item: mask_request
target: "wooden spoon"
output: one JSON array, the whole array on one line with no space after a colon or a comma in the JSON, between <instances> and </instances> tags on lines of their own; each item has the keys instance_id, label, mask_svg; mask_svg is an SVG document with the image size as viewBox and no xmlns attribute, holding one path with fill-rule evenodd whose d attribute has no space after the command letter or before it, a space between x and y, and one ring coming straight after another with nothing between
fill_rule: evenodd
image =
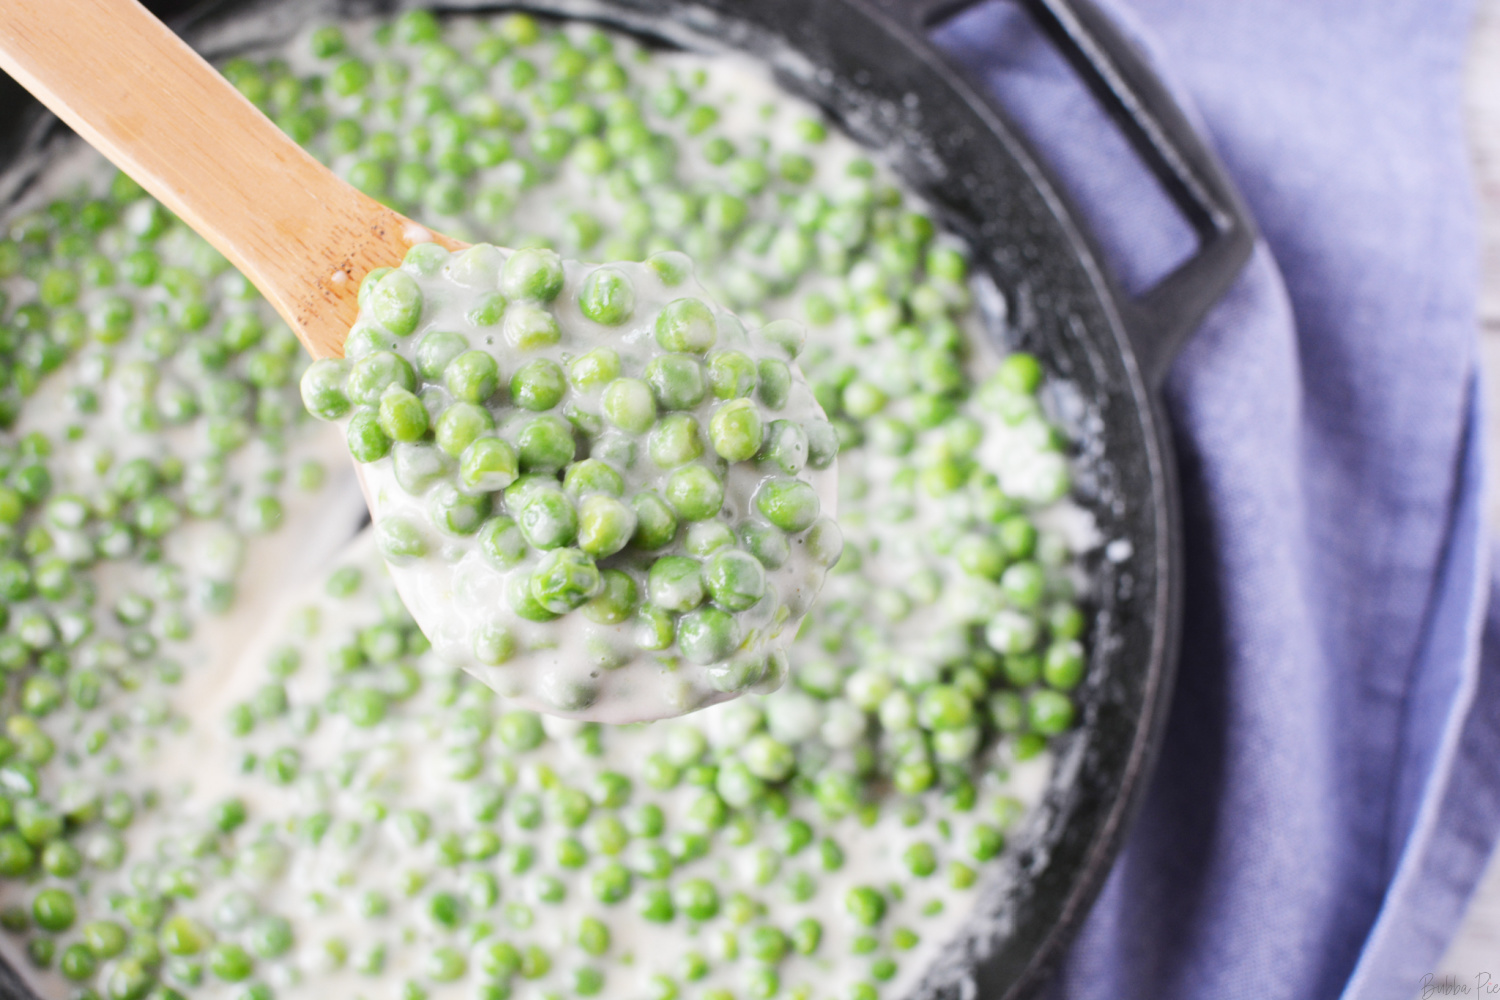
<instances>
[{"instance_id":1,"label":"wooden spoon","mask_svg":"<svg viewBox=\"0 0 1500 1000\"><path fill-rule=\"evenodd\" d=\"M315 358L342 357L344 341L357 316L357 292L362 278L376 267L398 265L411 244L434 241L453 251L467 245L421 226L351 187L291 140L211 66L136 0L0 0L0 66L67 124L219 250L261 291Z\"/></svg>"}]
</instances>

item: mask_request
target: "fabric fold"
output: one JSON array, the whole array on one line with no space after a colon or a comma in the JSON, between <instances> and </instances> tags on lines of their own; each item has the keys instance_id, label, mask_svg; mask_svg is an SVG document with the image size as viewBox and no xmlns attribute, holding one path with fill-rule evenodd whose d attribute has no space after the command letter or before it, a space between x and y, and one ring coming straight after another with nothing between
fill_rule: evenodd
<instances>
[{"instance_id":1,"label":"fabric fold","mask_svg":"<svg viewBox=\"0 0 1500 1000\"><path fill-rule=\"evenodd\" d=\"M1185 504L1188 605L1181 671L1161 760L1139 821L1051 992L1071 998L1412 997L1446 942L1487 859L1500 813L1495 708L1498 626L1480 631L1489 600L1482 433L1477 400L1477 217L1463 133L1461 72L1472 10L1465 0L1270 0L1252 5L1221 0L1121 0L1107 7L1153 59L1226 163L1264 234L1247 272L1182 353L1167 387ZM1139 291L1192 250L1175 215L1071 74L1009 4L990 2L941 27L934 39L1005 106L1057 175L1125 286Z\"/></svg>"}]
</instances>

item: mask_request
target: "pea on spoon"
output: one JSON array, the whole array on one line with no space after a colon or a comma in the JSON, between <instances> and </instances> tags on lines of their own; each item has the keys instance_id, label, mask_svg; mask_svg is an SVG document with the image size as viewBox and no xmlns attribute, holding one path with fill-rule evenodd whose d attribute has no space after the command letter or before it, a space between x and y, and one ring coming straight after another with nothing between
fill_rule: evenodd
<instances>
[{"instance_id":1,"label":"pea on spoon","mask_svg":"<svg viewBox=\"0 0 1500 1000\"><path fill-rule=\"evenodd\" d=\"M614 723L660 718L780 683L787 669L782 651L843 547L830 513L837 438L793 362L802 346L801 328L783 321L754 332L708 301L680 253L605 267L563 261L550 251L471 246L433 232L350 187L304 151L135 0L7 0L0 8L0 66L225 255L267 297L316 360L302 384L313 414L343 423L385 556L404 600L438 653L511 698L545 711Z\"/></svg>"}]
</instances>

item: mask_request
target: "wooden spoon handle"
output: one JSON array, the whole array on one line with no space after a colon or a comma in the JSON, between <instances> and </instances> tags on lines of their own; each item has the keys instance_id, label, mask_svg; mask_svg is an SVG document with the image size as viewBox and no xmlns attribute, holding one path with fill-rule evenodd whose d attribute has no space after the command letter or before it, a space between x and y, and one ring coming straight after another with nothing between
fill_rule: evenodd
<instances>
[{"instance_id":1,"label":"wooden spoon handle","mask_svg":"<svg viewBox=\"0 0 1500 1000\"><path fill-rule=\"evenodd\" d=\"M314 357L341 356L344 339L357 314L357 284L371 268L397 264L410 243L435 237L337 178L289 138L215 70L136 0L0 0L0 66L89 142L217 248L256 285L293 328Z\"/></svg>"}]
</instances>

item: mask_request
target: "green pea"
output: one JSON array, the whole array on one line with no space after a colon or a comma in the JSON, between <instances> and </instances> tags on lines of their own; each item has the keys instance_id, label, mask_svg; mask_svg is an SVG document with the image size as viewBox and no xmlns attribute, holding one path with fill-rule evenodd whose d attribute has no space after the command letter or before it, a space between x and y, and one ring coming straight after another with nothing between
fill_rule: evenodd
<instances>
[{"instance_id":1,"label":"green pea","mask_svg":"<svg viewBox=\"0 0 1500 1000\"><path fill-rule=\"evenodd\" d=\"M807 463L809 448L808 435L803 425L791 420L776 420L771 422L765 434L764 441L758 456L761 460L774 463L787 475L794 476L800 473Z\"/></svg>"},{"instance_id":2,"label":"green pea","mask_svg":"<svg viewBox=\"0 0 1500 1000\"><path fill-rule=\"evenodd\" d=\"M911 451L915 441L915 436L910 426L901 420L891 417L878 417L867 424L867 438L872 447L880 453L896 456L903 456Z\"/></svg>"},{"instance_id":3,"label":"green pea","mask_svg":"<svg viewBox=\"0 0 1500 1000\"><path fill-rule=\"evenodd\" d=\"M461 456L474 441L494 431L494 421L488 410L475 404L459 402L449 407L438 417L435 429L435 440L439 447L446 453L456 458ZM498 489L509 483L494 488Z\"/></svg>"},{"instance_id":4,"label":"green pea","mask_svg":"<svg viewBox=\"0 0 1500 1000\"><path fill-rule=\"evenodd\" d=\"M1040 657L1031 652L1005 655L1002 660L1002 672L1009 683L1017 687L1029 687L1040 679L1042 666Z\"/></svg>"},{"instance_id":5,"label":"green pea","mask_svg":"<svg viewBox=\"0 0 1500 1000\"><path fill-rule=\"evenodd\" d=\"M857 379L844 388L841 398L842 409L853 418L863 420L870 418L882 410L888 401L888 396L878 387L867 380Z\"/></svg>"},{"instance_id":6,"label":"green pea","mask_svg":"<svg viewBox=\"0 0 1500 1000\"><path fill-rule=\"evenodd\" d=\"M768 926L755 927L750 933L748 949L749 956L757 961L773 965L781 961L786 955L791 943L785 934L777 928Z\"/></svg>"},{"instance_id":7,"label":"green pea","mask_svg":"<svg viewBox=\"0 0 1500 1000\"><path fill-rule=\"evenodd\" d=\"M481 973L497 982L504 983L520 971L522 963L521 953L509 942L495 941L482 945L476 952L476 960Z\"/></svg>"},{"instance_id":8,"label":"green pea","mask_svg":"<svg viewBox=\"0 0 1500 1000\"><path fill-rule=\"evenodd\" d=\"M480 437L468 445L459 456L459 481L461 489L469 493L487 493L507 488L515 481L519 473L521 459L516 450L510 443L496 437Z\"/></svg>"},{"instance_id":9,"label":"green pea","mask_svg":"<svg viewBox=\"0 0 1500 1000\"><path fill-rule=\"evenodd\" d=\"M710 420L710 435L715 451L727 461L736 462L750 460L761 449L763 426L759 409L750 399L734 399L718 407Z\"/></svg>"},{"instance_id":10,"label":"green pea","mask_svg":"<svg viewBox=\"0 0 1500 1000\"><path fill-rule=\"evenodd\" d=\"M425 970L428 977L439 983L453 982L463 977L467 971L467 960L463 953L451 946L439 946L429 955Z\"/></svg>"},{"instance_id":11,"label":"green pea","mask_svg":"<svg viewBox=\"0 0 1500 1000\"><path fill-rule=\"evenodd\" d=\"M663 409L670 410L692 409L702 402L706 391L702 366L694 356L684 354L665 354L655 358L647 365L646 378L657 402Z\"/></svg>"},{"instance_id":12,"label":"green pea","mask_svg":"<svg viewBox=\"0 0 1500 1000\"><path fill-rule=\"evenodd\" d=\"M583 867L587 863L588 852L580 842L571 837L563 837L556 844L557 861L558 865L567 869L575 869Z\"/></svg>"},{"instance_id":13,"label":"green pea","mask_svg":"<svg viewBox=\"0 0 1500 1000\"><path fill-rule=\"evenodd\" d=\"M700 458L704 452L699 423L693 416L685 414L669 414L656 424L650 433L647 443L647 452L654 463L664 469L673 469Z\"/></svg>"},{"instance_id":14,"label":"green pea","mask_svg":"<svg viewBox=\"0 0 1500 1000\"><path fill-rule=\"evenodd\" d=\"M708 373L709 383L716 397L724 400L737 399L749 396L755 389L758 378L758 370L754 361L744 353L732 350L715 352L708 359Z\"/></svg>"},{"instance_id":15,"label":"green pea","mask_svg":"<svg viewBox=\"0 0 1500 1000\"><path fill-rule=\"evenodd\" d=\"M699 606L705 598L705 591L700 564L698 560L683 556L668 556L657 559L647 574L647 589L649 598L653 604L668 611L687 612Z\"/></svg>"},{"instance_id":16,"label":"green pea","mask_svg":"<svg viewBox=\"0 0 1500 1000\"><path fill-rule=\"evenodd\" d=\"M519 971L523 978L530 980L538 979L544 976L551 970L552 962L550 956L538 946L532 945L524 949L521 955L521 962Z\"/></svg>"},{"instance_id":17,"label":"green pea","mask_svg":"<svg viewBox=\"0 0 1500 1000\"><path fill-rule=\"evenodd\" d=\"M597 558L604 558L621 550L630 540L636 529L637 519L634 509L612 496L594 494L585 498L580 505L578 542L580 549Z\"/></svg>"},{"instance_id":18,"label":"green pea","mask_svg":"<svg viewBox=\"0 0 1500 1000\"><path fill-rule=\"evenodd\" d=\"M767 585L763 564L752 555L733 549L721 549L710 557L704 566L703 575L709 593L714 603L731 612L744 611L758 603L765 594Z\"/></svg>"},{"instance_id":19,"label":"green pea","mask_svg":"<svg viewBox=\"0 0 1500 1000\"><path fill-rule=\"evenodd\" d=\"M382 395L378 410L378 418L381 430L394 441L418 441L427 434L429 420L426 408L418 397L408 390L397 385L390 385Z\"/></svg>"},{"instance_id":20,"label":"green pea","mask_svg":"<svg viewBox=\"0 0 1500 1000\"><path fill-rule=\"evenodd\" d=\"M408 250L403 260L403 268L427 276L436 275L453 256L447 249L434 242L413 244ZM430 138L430 133L418 133Z\"/></svg>"},{"instance_id":21,"label":"green pea","mask_svg":"<svg viewBox=\"0 0 1500 1000\"><path fill-rule=\"evenodd\" d=\"M1015 352L1004 359L995 377L1000 384L1013 391L1027 395L1034 394L1042 381L1043 371L1039 362L1035 356L1024 352ZM934 258L929 257L929 269Z\"/></svg>"},{"instance_id":22,"label":"green pea","mask_svg":"<svg viewBox=\"0 0 1500 1000\"><path fill-rule=\"evenodd\" d=\"M806 345L807 334L804 325L793 320L782 319L771 322L760 329L759 336L780 348L791 359L796 359L803 351Z\"/></svg>"},{"instance_id":23,"label":"green pea","mask_svg":"<svg viewBox=\"0 0 1500 1000\"><path fill-rule=\"evenodd\" d=\"M435 330L423 336L416 347L417 370L426 380L435 381L443 377L444 373L451 362L469 348L468 340L462 334L449 331Z\"/></svg>"},{"instance_id":24,"label":"green pea","mask_svg":"<svg viewBox=\"0 0 1500 1000\"><path fill-rule=\"evenodd\" d=\"M727 658L740 645L741 636L737 621L733 616L715 607L703 607L686 614L678 621L677 642L687 660L700 665L707 665Z\"/></svg>"},{"instance_id":25,"label":"green pea","mask_svg":"<svg viewBox=\"0 0 1500 1000\"><path fill-rule=\"evenodd\" d=\"M339 54L345 49L346 41L343 33L338 27L330 25L316 29L311 36L309 42L310 48L316 58L328 58Z\"/></svg>"},{"instance_id":26,"label":"green pea","mask_svg":"<svg viewBox=\"0 0 1500 1000\"><path fill-rule=\"evenodd\" d=\"M919 878L927 878L936 871L938 863L936 854L931 845L925 842L917 842L910 845L902 854L902 861L910 873Z\"/></svg>"},{"instance_id":27,"label":"green pea","mask_svg":"<svg viewBox=\"0 0 1500 1000\"><path fill-rule=\"evenodd\" d=\"M398 484L408 493L414 496L421 495L433 485L448 478L453 470L453 461L433 444L422 442L408 442L395 444L392 449L393 471Z\"/></svg>"},{"instance_id":28,"label":"green pea","mask_svg":"<svg viewBox=\"0 0 1500 1000\"><path fill-rule=\"evenodd\" d=\"M832 820L854 813L860 806L860 783L853 774L838 770L829 769L824 771L817 779L813 794L824 814ZM835 870L827 865L830 855L825 851L824 858L824 870ZM841 851L836 854L840 866L843 856Z\"/></svg>"},{"instance_id":29,"label":"green pea","mask_svg":"<svg viewBox=\"0 0 1500 1000\"><path fill-rule=\"evenodd\" d=\"M790 368L785 362L774 358L765 358L760 361L757 368L758 382L758 397L763 404L773 410L781 410L789 399L792 381Z\"/></svg>"},{"instance_id":30,"label":"green pea","mask_svg":"<svg viewBox=\"0 0 1500 1000\"><path fill-rule=\"evenodd\" d=\"M554 549L571 544L578 533L578 517L574 506L560 489L540 489L527 497L518 510L513 508L516 520L526 539L532 547L542 550Z\"/></svg>"},{"instance_id":31,"label":"green pea","mask_svg":"<svg viewBox=\"0 0 1500 1000\"><path fill-rule=\"evenodd\" d=\"M569 465L563 481L563 489L573 498L599 493L618 498L624 493L624 480L620 475L609 463L599 459L591 458Z\"/></svg>"},{"instance_id":32,"label":"green pea","mask_svg":"<svg viewBox=\"0 0 1500 1000\"><path fill-rule=\"evenodd\" d=\"M677 909L690 919L700 922L710 920L719 913L720 901L717 890L711 882L702 878L693 878L685 881L675 887L672 894L674 903Z\"/></svg>"},{"instance_id":33,"label":"green pea","mask_svg":"<svg viewBox=\"0 0 1500 1000\"><path fill-rule=\"evenodd\" d=\"M748 215L748 206L744 200L734 195L724 192L714 192L705 198L703 206L703 220L705 225L711 232L723 235L734 233L744 224Z\"/></svg>"},{"instance_id":34,"label":"green pea","mask_svg":"<svg viewBox=\"0 0 1500 1000\"><path fill-rule=\"evenodd\" d=\"M767 674L769 661L767 657L754 654L744 654L713 665L707 672L707 681L714 690L730 694L737 694L764 680Z\"/></svg>"},{"instance_id":35,"label":"green pea","mask_svg":"<svg viewBox=\"0 0 1500 1000\"><path fill-rule=\"evenodd\" d=\"M755 502L757 509L775 526L785 531L795 533L805 530L817 520L820 510L820 502L817 494L810 485L802 481L786 478L774 478L766 481L756 493Z\"/></svg>"},{"instance_id":36,"label":"green pea","mask_svg":"<svg viewBox=\"0 0 1500 1000\"><path fill-rule=\"evenodd\" d=\"M371 74L368 65L355 58L350 58L336 66L330 76L330 84L335 93L346 97L363 91L369 85Z\"/></svg>"},{"instance_id":37,"label":"green pea","mask_svg":"<svg viewBox=\"0 0 1500 1000\"><path fill-rule=\"evenodd\" d=\"M629 278L617 268L601 267L591 272L585 279L579 294L579 306L584 315L595 322L610 326L617 326L629 319L635 308L635 293Z\"/></svg>"},{"instance_id":38,"label":"green pea","mask_svg":"<svg viewBox=\"0 0 1500 1000\"><path fill-rule=\"evenodd\" d=\"M821 923L814 918L808 917L800 920L793 926L789 936L791 946L799 955L810 955L816 952L821 942L823 929Z\"/></svg>"},{"instance_id":39,"label":"green pea","mask_svg":"<svg viewBox=\"0 0 1500 1000\"><path fill-rule=\"evenodd\" d=\"M531 574L531 588L533 597L541 606L554 613L561 614L579 607L602 590L602 579L596 564L586 553L574 548L555 548L546 553Z\"/></svg>"},{"instance_id":40,"label":"green pea","mask_svg":"<svg viewBox=\"0 0 1500 1000\"><path fill-rule=\"evenodd\" d=\"M961 729L969 725L974 715L974 707L969 697L951 685L934 685L923 692L918 705L918 720L924 729L939 731Z\"/></svg>"},{"instance_id":41,"label":"green pea","mask_svg":"<svg viewBox=\"0 0 1500 1000\"><path fill-rule=\"evenodd\" d=\"M448 279L462 286L486 291L495 287L503 264L503 255L495 246L484 243L479 243L451 256L442 270ZM444 114L437 120L444 132L449 133L447 144L451 146L461 146L466 138L467 124L464 119L452 114Z\"/></svg>"},{"instance_id":42,"label":"green pea","mask_svg":"<svg viewBox=\"0 0 1500 1000\"><path fill-rule=\"evenodd\" d=\"M347 360L356 361L378 351L395 351L399 345L398 338L373 325L360 321L349 332L344 344L344 355ZM211 339L197 341L192 348L202 366L214 370L222 369L229 361L229 349L220 341Z\"/></svg>"},{"instance_id":43,"label":"green pea","mask_svg":"<svg viewBox=\"0 0 1500 1000\"><path fill-rule=\"evenodd\" d=\"M108 969L104 978L104 993L113 1000L140 1000L145 997L155 983L155 977L148 967L151 964L135 957L127 957Z\"/></svg>"},{"instance_id":44,"label":"green pea","mask_svg":"<svg viewBox=\"0 0 1500 1000\"><path fill-rule=\"evenodd\" d=\"M1060 734L1072 726L1075 714L1073 702L1065 694L1048 689L1033 691L1027 700L1026 708L1027 718L1032 730L1044 736L1050 736Z\"/></svg>"},{"instance_id":45,"label":"green pea","mask_svg":"<svg viewBox=\"0 0 1500 1000\"><path fill-rule=\"evenodd\" d=\"M827 569L831 569L840 562L844 552L844 542L842 532L835 520L827 517L820 517L809 530L805 538L807 554L814 563Z\"/></svg>"},{"instance_id":46,"label":"green pea","mask_svg":"<svg viewBox=\"0 0 1500 1000\"><path fill-rule=\"evenodd\" d=\"M125 929L115 921L104 920L87 923L82 929L85 944L97 959L106 960L116 956L125 950L128 939Z\"/></svg>"},{"instance_id":47,"label":"green pea","mask_svg":"<svg viewBox=\"0 0 1500 1000\"><path fill-rule=\"evenodd\" d=\"M76 904L72 896L67 890L59 888L49 888L41 891L34 897L32 905L32 914L38 926L51 932L60 932L70 928L76 919L77 911Z\"/></svg>"},{"instance_id":48,"label":"green pea","mask_svg":"<svg viewBox=\"0 0 1500 1000\"><path fill-rule=\"evenodd\" d=\"M643 919L656 923L668 923L675 917L676 911L670 890L657 885L646 890L639 900L638 911ZM653 852L658 855L666 855L660 848L653 848ZM648 875L647 877L665 877L665 875ZM671 864L670 857L666 857L667 865Z\"/></svg>"},{"instance_id":49,"label":"green pea","mask_svg":"<svg viewBox=\"0 0 1500 1000\"><path fill-rule=\"evenodd\" d=\"M82 943L76 943L69 946L64 950L59 962L59 968L65 977L76 982L86 980L93 976L97 968L97 961L91 951Z\"/></svg>"},{"instance_id":50,"label":"green pea","mask_svg":"<svg viewBox=\"0 0 1500 1000\"><path fill-rule=\"evenodd\" d=\"M536 248L519 250L513 253L505 263L501 277L501 290L509 299L528 299L549 303L559 294L565 281L561 258L553 251Z\"/></svg>"},{"instance_id":51,"label":"green pea","mask_svg":"<svg viewBox=\"0 0 1500 1000\"><path fill-rule=\"evenodd\" d=\"M636 434L643 433L652 427L656 420L656 400L650 385L634 378L620 378L611 382L605 390L602 401L605 417L614 425L625 431Z\"/></svg>"},{"instance_id":52,"label":"green pea","mask_svg":"<svg viewBox=\"0 0 1500 1000\"><path fill-rule=\"evenodd\" d=\"M508 343L519 350L536 350L557 344L561 338L561 330L555 317L545 309L525 302L517 302L507 308L503 323L502 332Z\"/></svg>"},{"instance_id":53,"label":"green pea","mask_svg":"<svg viewBox=\"0 0 1500 1000\"><path fill-rule=\"evenodd\" d=\"M350 368L349 363L341 359L322 359L312 362L300 381L301 396L305 407L313 416L323 420L337 420L349 411L351 403L344 391Z\"/></svg>"},{"instance_id":54,"label":"green pea","mask_svg":"<svg viewBox=\"0 0 1500 1000\"><path fill-rule=\"evenodd\" d=\"M242 982L253 973L254 963L249 953L240 945L230 942L222 942L213 946L209 956L209 967L215 976L227 982Z\"/></svg>"},{"instance_id":55,"label":"green pea","mask_svg":"<svg viewBox=\"0 0 1500 1000\"><path fill-rule=\"evenodd\" d=\"M892 783L898 791L905 795L916 795L932 787L937 777L936 771L931 762L924 758L915 758L900 762L893 772Z\"/></svg>"},{"instance_id":56,"label":"green pea","mask_svg":"<svg viewBox=\"0 0 1500 1000\"><path fill-rule=\"evenodd\" d=\"M512 568L521 561L526 551L526 538L514 521L506 517L494 517L485 522L478 532L477 540L480 552L496 567L503 570Z\"/></svg>"},{"instance_id":57,"label":"green pea","mask_svg":"<svg viewBox=\"0 0 1500 1000\"><path fill-rule=\"evenodd\" d=\"M864 926L874 926L884 918L887 903L884 896L876 889L866 886L850 889L845 898L845 906L847 911L856 922Z\"/></svg>"},{"instance_id":58,"label":"green pea","mask_svg":"<svg viewBox=\"0 0 1500 1000\"><path fill-rule=\"evenodd\" d=\"M632 498L631 504L637 519L636 529L631 542L638 548L649 550L658 549L668 544L675 538L678 526L677 518L672 509L660 496L650 491L645 491Z\"/></svg>"},{"instance_id":59,"label":"green pea","mask_svg":"<svg viewBox=\"0 0 1500 1000\"><path fill-rule=\"evenodd\" d=\"M655 336L658 343L664 350L679 353L703 354L712 347L717 338L717 322L712 310L701 300L694 298L683 298L671 302L660 311L655 323Z\"/></svg>"},{"instance_id":60,"label":"green pea","mask_svg":"<svg viewBox=\"0 0 1500 1000\"><path fill-rule=\"evenodd\" d=\"M665 286L672 287L678 285L692 274L692 261L687 255L676 251L665 251L650 255L646 262Z\"/></svg>"},{"instance_id":61,"label":"green pea","mask_svg":"<svg viewBox=\"0 0 1500 1000\"><path fill-rule=\"evenodd\" d=\"M821 470L829 468L836 459L841 443L837 431L829 421L818 418L807 421L803 426L808 436L808 462L815 469Z\"/></svg>"},{"instance_id":62,"label":"green pea","mask_svg":"<svg viewBox=\"0 0 1500 1000\"><path fill-rule=\"evenodd\" d=\"M693 464L675 470L669 477L664 496L680 518L691 521L707 519L718 514L723 505L725 493L724 483L712 470L703 465Z\"/></svg>"},{"instance_id":63,"label":"green pea","mask_svg":"<svg viewBox=\"0 0 1500 1000\"><path fill-rule=\"evenodd\" d=\"M574 457L575 443L570 425L562 418L550 415L542 415L527 421L516 435L516 442L521 468L528 472L556 472L568 464Z\"/></svg>"},{"instance_id":64,"label":"green pea","mask_svg":"<svg viewBox=\"0 0 1500 1000\"><path fill-rule=\"evenodd\" d=\"M364 410L354 414L347 425L346 436L349 451L355 460L362 463L371 463L389 455L393 442L381 427L378 415L374 410Z\"/></svg>"},{"instance_id":65,"label":"green pea","mask_svg":"<svg viewBox=\"0 0 1500 1000\"><path fill-rule=\"evenodd\" d=\"M537 131L532 137L532 148L537 157L547 163L558 163L567 155L573 144L573 135L561 127L548 126ZM546 298L554 297L556 292Z\"/></svg>"},{"instance_id":66,"label":"green pea","mask_svg":"<svg viewBox=\"0 0 1500 1000\"><path fill-rule=\"evenodd\" d=\"M450 485L442 484L432 494L429 503L432 520L442 529L454 535L471 535L478 531L491 512L491 501L488 495L467 495Z\"/></svg>"},{"instance_id":67,"label":"green pea","mask_svg":"<svg viewBox=\"0 0 1500 1000\"><path fill-rule=\"evenodd\" d=\"M52 841L47 844L42 852L41 863L44 870L53 875L62 878L71 877L81 870L84 860L80 851L71 844L63 841Z\"/></svg>"},{"instance_id":68,"label":"green pea","mask_svg":"<svg viewBox=\"0 0 1500 1000\"><path fill-rule=\"evenodd\" d=\"M506 583L506 599L513 612L527 621L542 622L552 621L559 617L558 613L550 611L542 606L532 593L529 576L522 574L513 574Z\"/></svg>"},{"instance_id":69,"label":"green pea","mask_svg":"<svg viewBox=\"0 0 1500 1000\"><path fill-rule=\"evenodd\" d=\"M591 620L603 624L618 624L628 620L635 614L639 601L638 587L633 577L621 570L607 569L602 573L602 586L599 593L582 607L582 613Z\"/></svg>"},{"instance_id":70,"label":"green pea","mask_svg":"<svg viewBox=\"0 0 1500 1000\"><path fill-rule=\"evenodd\" d=\"M44 273L38 285L38 296L45 305L52 307L68 305L77 299L80 289L80 283L78 277L70 271L54 269Z\"/></svg>"},{"instance_id":71,"label":"green pea","mask_svg":"<svg viewBox=\"0 0 1500 1000\"><path fill-rule=\"evenodd\" d=\"M1070 603L1061 603L1052 607L1047 614L1047 627L1055 639L1063 640L1080 638L1087 627L1087 622L1081 610Z\"/></svg>"},{"instance_id":72,"label":"green pea","mask_svg":"<svg viewBox=\"0 0 1500 1000\"><path fill-rule=\"evenodd\" d=\"M466 314L466 319L477 326L489 327L501 322L507 306L506 298L500 292L491 292L480 297L476 303Z\"/></svg>"},{"instance_id":73,"label":"green pea","mask_svg":"<svg viewBox=\"0 0 1500 1000\"><path fill-rule=\"evenodd\" d=\"M654 803L648 803L641 804L630 816L627 825L633 834L640 837L652 838L660 836L665 828L665 817L660 807Z\"/></svg>"},{"instance_id":74,"label":"green pea","mask_svg":"<svg viewBox=\"0 0 1500 1000\"><path fill-rule=\"evenodd\" d=\"M741 157L728 164L728 177L730 185L747 194L757 194L764 188L769 178L769 169L763 161L748 157Z\"/></svg>"},{"instance_id":75,"label":"green pea","mask_svg":"<svg viewBox=\"0 0 1500 1000\"><path fill-rule=\"evenodd\" d=\"M569 375L575 387L582 392L592 392L609 384L619 377L621 370L621 362L619 354L614 349L606 347L598 347L574 359L570 366Z\"/></svg>"},{"instance_id":76,"label":"green pea","mask_svg":"<svg viewBox=\"0 0 1500 1000\"><path fill-rule=\"evenodd\" d=\"M608 927L601 921L593 917L586 917L581 920L576 935L576 939L581 949L592 956L600 956L606 953L610 946L611 937Z\"/></svg>"},{"instance_id":77,"label":"green pea","mask_svg":"<svg viewBox=\"0 0 1500 1000\"><path fill-rule=\"evenodd\" d=\"M458 401L481 405L493 396L499 385L499 367L494 357L483 351L471 350L459 354L449 362L444 372L444 378L447 389Z\"/></svg>"},{"instance_id":78,"label":"green pea","mask_svg":"<svg viewBox=\"0 0 1500 1000\"><path fill-rule=\"evenodd\" d=\"M1062 691L1072 690L1082 679L1085 667L1085 660L1081 644L1071 639L1056 640L1048 647L1043 660L1043 677L1048 685Z\"/></svg>"},{"instance_id":79,"label":"green pea","mask_svg":"<svg viewBox=\"0 0 1500 1000\"><path fill-rule=\"evenodd\" d=\"M1034 562L1022 561L1012 565L1004 571L999 581L1002 594L1011 605L1026 611L1034 610L1040 605L1045 589L1045 576L1040 566Z\"/></svg>"},{"instance_id":80,"label":"green pea","mask_svg":"<svg viewBox=\"0 0 1500 1000\"><path fill-rule=\"evenodd\" d=\"M748 521L741 525L739 533L741 545L767 569L778 569L785 564L790 557L790 544L784 533L774 526L754 521Z\"/></svg>"},{"instance_id":81,"label":"green pea","mask_svg":"<svg viewBox=\"0 0 1500 1000\"><path fill-rule=\"evenodd\" d=\"M512 710L501 715L496 724L496 732L504 745L517 752L524 752L537 748L545 739L545 733L540 720L535 713L522 710Z\"/></svg>"},{"instance_id":82,"label":"green pea","mask_svg":"<svg viewBox=\"0 0 1500 1000\"><path fill-rule=\"evenodd\" d=\"M423 308L423 294L415 279L402 270L393 270L380 279L368 296L367 306L373 318L392 334L401 337L410 335L419 323Z\"/></svg>"},{"instance_id":83,"label":"green pea","mask_svg":"<svg viewBox=\"0 0 1500 1000\"><path fill-rule=\"evenodd\" d=\"M198 954L210 945L212 938L208 929L186 916L178 915L168 920L163 927L161 934L161 945L169 954L181 956Z\"/></svg>"},{"instance_id":84,"label":"green pea","mask_svg":"<svg viewBox=\"0 0 1500 1000\"><path fill-rule=\"evenodd\" d=\"M398 517L387 517L379 520L375 526L377 546L387 561L398 565L407 563L425 556L428 550L428 544L419 528L408 520Z\"/></svg>"},{"instance_id":85,"label":"green pea","mask_svg":"<svg viewBox=\"0 0 1500 1000\"><path fill-rule=\"evenodd\" d=\"M489 665L498 665L510 659L516 648L516 642L509 630L499 624L488 624L476 628L472 643L472 649L475 657L479 662Z\"/></svg>"},{"instance_id":86,"label":"green pea","mask_svg":"<svg viewBox=\"0 0 1500 1000\"><path fill-rule=\"evenodd\" d=\"M373 352L359 359L350 370L346 390L349 400L359 406L377 406L386 389L394 385L409 391L415 391L417 385L415 372L406 360L394 352L381 350Z\"/></svg>"},{"instance_id":87,"label":"green pea","mask_svg":"<svg viewBox=\"0 0 1500 1000\"><path fill-rule=\"evenodd\" d=\"M560 365L549 359L537 359L522 366L513 377L510 386L512 400L516 405L529 410L540 411L551 409L561 401L566 391L566 379Z\"/></svg>"}]
</instances>

